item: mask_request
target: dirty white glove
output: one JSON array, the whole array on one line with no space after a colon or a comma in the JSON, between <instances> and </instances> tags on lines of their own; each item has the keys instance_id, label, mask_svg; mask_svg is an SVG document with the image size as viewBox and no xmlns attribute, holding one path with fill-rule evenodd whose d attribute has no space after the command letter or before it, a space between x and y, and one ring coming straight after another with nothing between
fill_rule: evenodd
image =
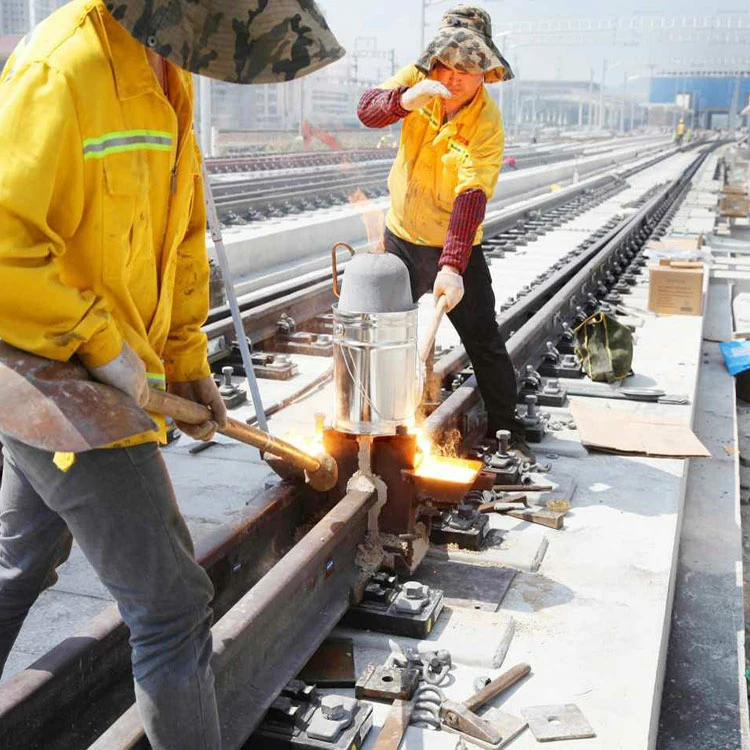
<instances>
[{"instance_id":1,"label":"dirty white glove","mask_svg":"<svg viewBox=\"0 0 750 750\"><path fill-rule=\"evenodd\" d=\"M463 297L464 293L464 289L463 278L457 270L451 266L445 265L438 273L435 280L433 288L433 295L436 303L441 296L446 296L446 310L449 312L457 306Z\"/></svg>"},{"instance_id":2,"label":"dirty white glove","mask_svg":"<svg viewBox=\"0 0 750 750\"><path fill-rule=\"evenodd\" d=\"M198 425L182 423L176 420L176 425L185 433L194 439L206 441L211 440L218 429L226 427L227 421L227 410L219 391L212 377L208 377L191 381L168 383L168 392L186 399L209 407L213 415L213 420L208 420Z\"/></svg>"},{"instance_id":3,"label":"dirty white glove","mask_svg":"<svg viewBox=\"0 0 750 750\"><path fill-rule=\"evenodd\" d=\"M127 394L141 406L145 405L148 398L148 383L145 365L137 354L128 344L124 343L120 353L113 359L103 365L90 368L89 372L96 380L113 387Z\"/></svg>"},{"instance_id":4,"label":"dirty white glove","mask_svg":"<svg viewBox=\"0 0 750 750\"><path fill-rule=\"evenodd\" d=\"M401 106L408 111L414 111L426 105L429 101L435 97L450 98L452 95L451 91L444 85L437 81L429 79L424 79L413 86L403 93L401 97Z\"/></svg>"}]
</instances>

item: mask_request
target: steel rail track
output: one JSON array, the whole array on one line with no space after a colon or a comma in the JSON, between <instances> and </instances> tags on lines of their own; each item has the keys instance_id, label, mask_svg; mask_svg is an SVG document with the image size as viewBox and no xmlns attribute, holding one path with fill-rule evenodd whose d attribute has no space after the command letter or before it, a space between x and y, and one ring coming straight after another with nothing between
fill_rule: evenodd
<instances>
[{"instance_id":1,"label":"steel rail track","mask_svg":"<svg viewBox=\"0 0 750 750\"><path fill-rule=\"evenodd\" d=\"M213 157L206 159L207 171L211 174L217 174L270 171L346 164L385 159L393 160L398 149L392 148L380 149L348 149L337 151L321 151L263 154L239 156ZM538 149L531 154L550 155L555 153L554 149ZM511 147L507 151L513 155L518 150Z\"/></svg>"},{"instance_id":2,"label":"steel rail track","mask_svg":"<svg viewBox=\"0 0 750 750\"><path fill-rule=\"evenodd\" d=\"M333 507L305 487L285 483L263 493L236 519L197 544L198 556L216 586L215 660L223 730L227 748L240 748L282 685L295 675L332 628L349 603L354 580L354 553L366 530L368 512L376 498L369 489L355 490ZM37 748L74 750L89 747L96 736L95 750L146 747L134 709L130 708L100 737L100 733L132 700L128 666L127 631L112 607L75 637L65 641L0 688L0 745L8 750ZM688 188L691 178L707 155L708 149L693 161L681 177L656 195L614 231L595 244L573 266L567 265L555 274L562 283L538 296L539 308L510 338L509 347L515 366L534 360L543 344L557 333L591 291L597 289L608 272L620 271L624 262L639 252L648 237ZM434 434L454 426L479 400L472 377L430 416L427 427ZM294 544L295 530L325 514L303 540Z\"/></svg>"},{"instance_id":3,"label":"steel rail track","mask_svg":"<svg viewBox=\"0 0 750 750\"><path fill-rule=\"evenodd\" d=\"M580 308L589 314L595 312L590 300L599 299L613 285L605 280L610 273L616 279L622 272L621 264L628 264L640 253L658 223L689 189L691 178L717 144L703 150L679 178L659 192L634 214L568 263L526 297L500 316L498 322L502 333L507 339L507 348L515 369L521 373L528 364L536 367L544 352L546 341L556 342L563 332L563 324L573 324ZM424 421L425 433L437 440L450 431L457 428L468 442L474 436L472 426L461 422L467 413L480 402L477 379L472 375L457 389ZM465 362L465 352L459 351L435 368L435 378L444 378Z\"/></svg>"},{"instance_id":4,"label":"steel rail track","mask_svg":"<svg viewBox=\"0 0 750 750\"><path fill-rule=\"evenodd\" d=\"M280 208L286 211L303 210L344 202L357 190L362 190L370 198L385 195L392 159L384 163L382 158L377 160L350 162L341 161L334 166L319 167L315 170L298 170L294 173L268 174L262 173L253 178L233 181L214 182L212 186L218 212L226 220L236 224L244 216L252 220L258 214L268 213ZM519 155L515 159L515 169L525 169L574 159L582 155L582 150Z\"/></svg>"},{"instance_id":5,"label":"steel rail track","mask_svg":"<svg viewBox=\"0 0 750 750\"><path fill-rule=\"evenodd\" d=\"M276 337L278 320L284 312L299 325L329 311L335 300L331 285L329 268L325 268L308 276L308 280L303 283L292 281L282 289L270 295L254 293L241 296L239 300L244 328L250 339L257 346ZM488 241L523 222L530 214L556 209L574 200L588 191L602 189L652 166L672 155L675 151L669 150L654 157L641 164L627 168L618 173L618 178L607 175L596 176L557 192L543 195L504 210L491 212L485 222L485 236ZM234 335L233 325L226 307L212 309L203 330L211 341L223 336L227 344ZM462 348L458 356L464 357L455 363L454 369L460 369L469 363ZM210 355L213 362L227 355L228 350L224 349L219 353Z\"/></svg>"},{"instance_id":6,"label":"steel rail track","mask_svg":"<svg viewBox=\"0 0 750 750\"><path fill-rule=\"evenodd\" d=\"M337 151L322 151L264 154L241 156L215 157L206 159L207 170L211 174L256 171L268 171L284 169L323 166L353 162L362 162L377 159L392 159L396 153L396 149L386 148L382 149L356 149Z\"/></svg>"},{"instance_id":7,"label":"steel rail track","mask_svg":"<svg viewBox=\"0 0 750 750\"><path fill-rule=\"evenodd\" d=\"M212 182L212 187L214 198L218 203L228 197L235 197L245 191L253 191L303 188L311 185L316 186L322 183L353 174L359 176L373 174L378 177L386 177L391 166L392 160L383 161L379 160L353 164L344 164L329 168L318 168L314 170L296 170L292 172L285 171L278 173L267 174L263 173L250 178Z\"/></svg>"}]
</instances>

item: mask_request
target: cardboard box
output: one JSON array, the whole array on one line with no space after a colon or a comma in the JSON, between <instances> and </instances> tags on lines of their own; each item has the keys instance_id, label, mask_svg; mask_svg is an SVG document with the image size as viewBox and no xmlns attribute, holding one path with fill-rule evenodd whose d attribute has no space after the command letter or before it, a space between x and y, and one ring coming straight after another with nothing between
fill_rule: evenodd
<instances>
[{"instance_id":1,"label":"cardboard box","mask_svg":"<svg viewBox=\"0 0 750 750\"><path fill-rule=\"evenodd\" d=\"M719 200L718 208L722 217L735 218L746 218L750 212L750 200L746 197L742 195L734 195L730 194L723 197Z\"/></svg>"},{"instance_id":2,"label":"cardboard box","mask_svg":"<svg viewBox=\"0 0 750 750\"><path fill-rule=\"evenodd\" d=\"M652 241L647 244L647 249L662 253L681 253L685 251L696 251L703 246L703 235L700 234L694 237L668 237L662 240L658 240Z\"/></svg>"},{"instance_id":3,"label":"cardboard box","mask_svg":"<svg viewBox=\"0 0 750 750\"><path fill-rule=\"evenodd\" d=\"M649 294L648 309L653 312L670 315L701 315L703 304L703 286L704 268L701 262L681 262L662 259L658 266L650 266Z\"/></svg>"}]
</instances>

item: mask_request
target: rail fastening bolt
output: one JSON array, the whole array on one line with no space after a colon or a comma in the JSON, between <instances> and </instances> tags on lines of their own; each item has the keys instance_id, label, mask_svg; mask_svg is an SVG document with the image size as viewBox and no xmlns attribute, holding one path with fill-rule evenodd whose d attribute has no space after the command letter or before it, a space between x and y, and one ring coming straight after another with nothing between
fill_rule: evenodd
<instances>
[{"instance_id":1,"label":"rail fastening bolt","mask_svg":"<svg viewBox=\"0 0 750 750\"><path fill-rule=\"evenodd\" d=\"M510 431L506 430L498 430L496 433L496 437L498 441L498 454L505 454L508 452L511 435Z\"/></svg>"},{"instance_id":2,"label":"rail fastening bolt","mask_svg":"<svg viewBox=\"0 0 750 750\"><path fill-rule=\"evenodd\" d=\"M424 599L426 595L425 587L420 583L416 581L408 581L403 586L403 591L407 599L415 600Z\"/></svg>"}]
</instances>

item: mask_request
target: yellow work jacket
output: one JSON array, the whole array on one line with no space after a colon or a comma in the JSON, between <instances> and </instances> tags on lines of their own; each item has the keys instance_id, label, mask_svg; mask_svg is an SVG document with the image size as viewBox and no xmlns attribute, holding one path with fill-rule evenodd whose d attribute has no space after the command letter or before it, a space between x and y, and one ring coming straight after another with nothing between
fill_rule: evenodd
<instances>
[{"instance_id":1,"label":"yellow work jacket","mask_svg":"<svg viewBox=\"0 0 750 750\"><path fill-rule=\"evenodd\" d=\"M443 247L455 199L460 193L474 189L482 189L489 199L493 196L502 164L504 133L501 113L483 85L473 100L450 121L445 122L444 101L437 96L430 106L413 112L403 119L400 147L388 180L391 202L386 222L389 229L400 238L416 244ZM410 87L427 77L412 64L378 87L382 89L392 89L403 86ZM482 231L480 226L474 239L474 244L481 243Z\"/></svg>"},{"instance_id":2,"label":"yellow work jacket","mask_svg":"<svg viewBox=\"0 0 750 750\"><path fill-rule=\"evenodd\" d=\"M0 82L0 338L24 350L63 362L76 355L89 367L102 365L115 357L126 340L145 363L152 384L196 379L208 375L205 335L200 331L208 311L208 266L205 242L206 219L199 156L192 128L193 94L190 74L168 65L168 102L141 46L115 21L100 1L73 0L40 24L20 44L6 64ZM164 422L158 417L159 432L138 436L127 444L164 438Z\"/></svg>"}]
</instances>

